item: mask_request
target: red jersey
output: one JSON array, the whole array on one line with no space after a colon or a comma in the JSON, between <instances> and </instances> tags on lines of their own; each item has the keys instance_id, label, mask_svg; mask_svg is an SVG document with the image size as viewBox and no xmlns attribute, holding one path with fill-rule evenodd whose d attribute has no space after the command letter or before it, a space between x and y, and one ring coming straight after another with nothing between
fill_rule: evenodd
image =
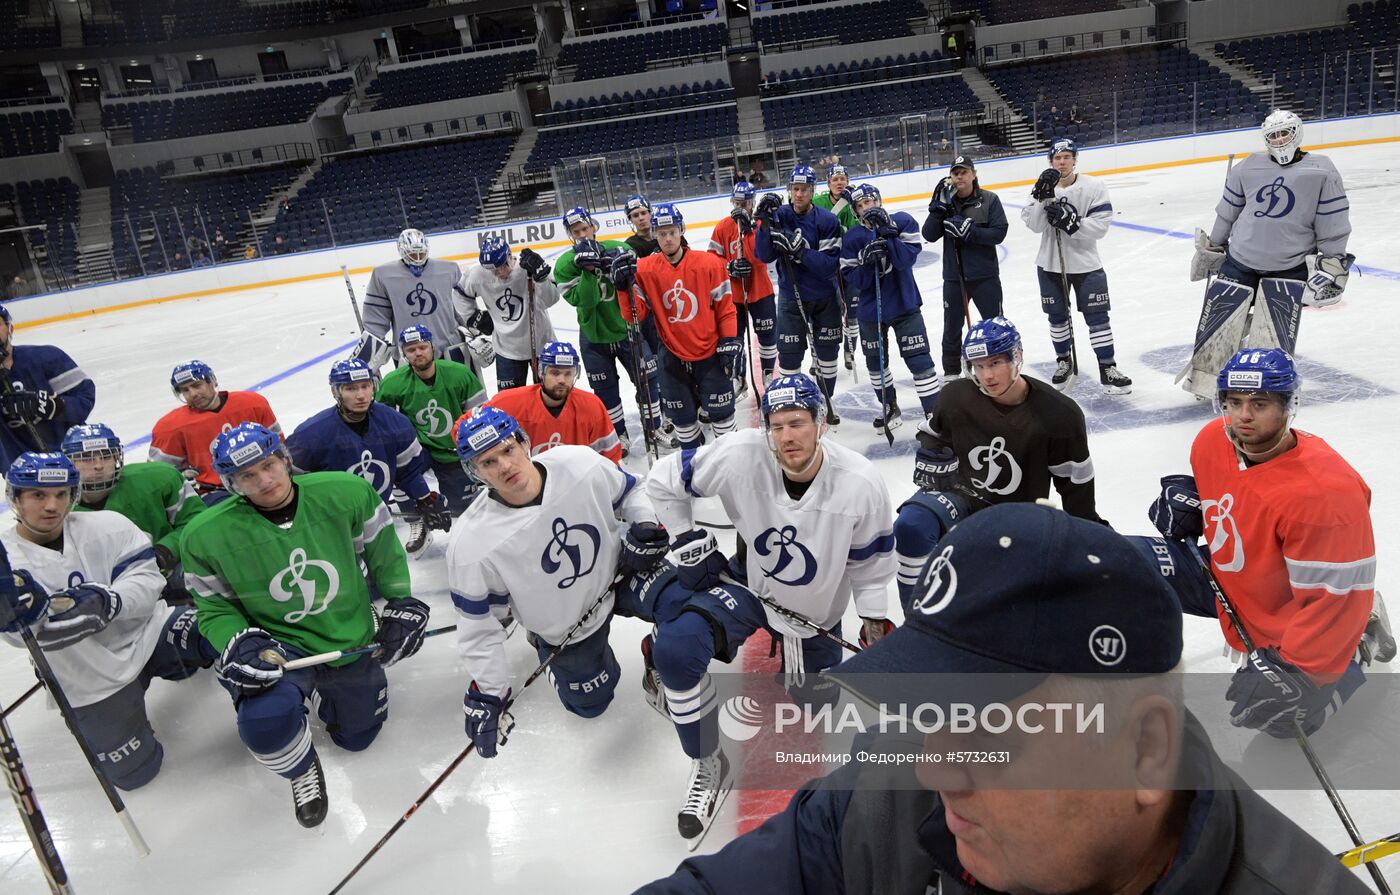
<instances>
[{"instance_id":1,"label":"red jersey","mask_svg":"<svg viewBox=\"0 0 1400 895\"><path fill-rule=\"evenodd\" d=\"M639 300L640 317L644 318L649 313L655 316L659 336L665 347L683 361L699 361L713 356L720 338L737 337L737 319L725 265L713 254L686 249L677 265L673 266L660 251L638 261L634 292ZM631 303L623 298L618 301L624 319L633 320Z\"/></svg>"},{"instance_id":2,"label":"red jersey","mask_svg":"<svg viewBox=\"0 0 1400 895\"><path fill-rule=\"evenodd\" d=\"M1369 512L1370 490L1358 473L1321 438L1296 429L1297 445L1282 455L1255 465L1244 467L1220 420L1213 420L1200 431L1192 447L1191 462L1202 503L1206 535L1215 575L1257 647L1275 646L1285 659L1314 676L1340 674L1353 656L1372 609L1376 562L1374 538ZM1228 642L1238 650L1245 648L1221 611L1221 627Z\"/></svg>"},{"instance_id":3,"label":"red jersey","mask_svg":"<svg viewBox=\"0 0 1400 895\"><path fill-rule=\"evenodd\" d=\"M590 447L615 463L622 461L621 444L604 404L594 393L574 388L557 415L545 406L540 393L543 387L537 384L507 389L497 393L486 403L507 412L518 421L530 440L532 456L562 444Z\"/></svg>"},{"instance_id":4,"label":"red jersey","mask_svg":"<svg viewBox=\"0 0 1400 895\"><path fill-rule=\"evenodd\" d=\"M760 300L774 295L774 290L769 274L767 265L757 259L754 253L755 232L751 230L748 235L741 237L737 222L732 217L726 217L714 226L708 250L726 262L744 257L753 265L753 273L746 281L731 277L731 289L736 303L748 303ZM761 226L761 222L755 222L755 228Z\"/></svg>"},{"instance_id":5,"label":"red jersey","mask_svg":"<svg viewBox=\"0 0 1400 895\"><path fill-rule=\"evenodd\" d=\"M267 400L257 393L244 391L219 392L223 403L217 411L199 411L186 406L177 407L159 419L153 428L149 459L173 464L178 468L190 467L198 471L197 482L210 487L223 488L222 483L212 467L211 444L218 435L243 422L259 423L282 436L282 430Z\"/></svg>"}]
</instances>

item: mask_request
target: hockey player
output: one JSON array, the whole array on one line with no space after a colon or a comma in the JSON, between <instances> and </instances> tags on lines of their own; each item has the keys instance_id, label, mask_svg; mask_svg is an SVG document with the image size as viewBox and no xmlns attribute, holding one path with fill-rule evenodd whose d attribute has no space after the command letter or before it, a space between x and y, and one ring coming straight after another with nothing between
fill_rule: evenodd
<instances>
[{"instance_id":1,"label":"hockey player","mask_svg":"<svg viewBox=\"0 0 1400 895\"><path fill-rule=\"evenodd\" d=\"M839 264L841 226L834 214L811 204L816 175L811 167L799 164L791 172L788 189L791 204L783 206L777 194L765 194L759 202L754 218L764 224L755 231L754 255L763 263L777 262L779 282L778 320L779 376L799 372L810 341L815 359L819 383L827 399L835 396L837 360L842 338L842 306L836 283ZM831 426L839 425L839 417L829 412L825 424Z\"/></svg>"},{"instance_id":2,"label":"hockey player","mask_svg":"<svg viewBox=\"0 0 1400 895\"><path fill-rule=\"evenodd\" d=\"M1049 317L1051 337L1057 361L1051 384L1062 392L1071 389L1077 371L1074 357L1072 316L1067 289L1074 289L1076 304L1088 325L1091 344L1098 361L1101 386L1106 394L1130 394L1132 381L1116 366L1113 337L1109 318L1110 302L1106 275L1098 255L1097 242L1109 231L1113 212L1106 186L1098 179L1075 171L1078 149L1074 141L1062 137L1052 142L1048 155L1052 167L1043 172L1032 190L1032 201L1021 209L1021 219L1032 231L1042 235L1036 262L1043 309Z\"/></svg>"},{"instance_id":3,"label":"hockey player","mask_svg":"<svg viewBox=\"0 0 1400 895\"><path fill-rule=\"evenodd\" d=\"M290 455L276 434L261 426L245 422L220 435L213 446L214 463L228 491L237 496L204 513L185 530L185 572L199 612L199 629L220 654L215 670L234 701L240 738L259 763L291 782L296 819L305 827L317 827L326 817L328 802L320 760L312 743L304 703L310 698L333 743L352 752L370 746L388 716L386 666L413 655L419 649L429 616L428 606L411 595L407 561L384 502L365 479L342 472L316 472L292 478ZM383 648L381 657L364 654L286 673L281 666L293 658L338 650L352 650L373 643ZM376 624L366 574L386 601Z\"/></svg>"},{"instance_id":4,"label":"hockey player","mask_svg":"<svg viewBox=\"0 0 1400 895\"><path fill-rule=\"evenodd\" d=\"M477 490L462 471L453 447L452 426L457 416L484 403L486 394L479 380L466 365L437 356L434 346L434 333L423 324L404 327L397 340L407 364L389 373L378 386L374 399L400 412L411 421L421 445L427 450L430 464L437 478L438 491L452 516L458 516L475 496Z\"/></svg>"},{"instance_id":5,"label":"hockey player","mask_svg":"<svg viewBox=\"0 0 1400 895\"><path fill-rule=\"evenodd\" d=\"M814 197L813 205L830 211L837 216L842 235L858 224L854 203L849 186L849 176L845 166L838 163L829 166L827 172L827 191ZM843 280L838 276L836 285L843 301L843 356L846 369L853 369L856 344L860 336L856 310L856 296L848 290Z\"/></svg>"},{"instance_id":6,"label":"hockey player","mask_svg":"<svg viewBox=\"0 0 1400 895\"><path fill-rule=\"evenodd\" d=\"M772 376L775 363L778 357L774 292L767 265L758 261L754 253L754 232L758 224L753 218L755 189L746 181L735 182L732 195L730 216L719 221L713 229L709 249L726 263L743 347L747 351L747 333L750 321L757 339L761 373L765 384ZM742 392L736 389L736 396Z\"/></svg>"},{"instance_id":7,"label":"hockey player","mask_svg":"<svg viewBox=\"0 0 1400 895\"><path fill-rule=\"evenodd\" d=\"M492 363L491 339L483 333L473 337L469 345L455 311L453 295L462 272L455 263L429 257L428 242L422 231L410 228L400 232L397 244L399 260L379 265L373 269L363 302L363 332L352 356L364 361L377 371L394 352L388 340L408 325L421 324L440 336L437 355L472 367L475 374Z\"/></svg>"},{"instance_id":8,"label":"hockey player","mask_svg":"<svg viewBox=\"0 0 1400 895\"><path fill-rule=\"evenodd\" d=\"M125 464L123 445L112 429L100 423L75 425L64 436L60 449L78 471L81 481L80 500L73 508L77 511L109 510L124 516L149 536L153 543L156 562L167 582L162 597L171 605L192 602L184 583L180 557L182 531L205 507L190 483L169 464L156 462Z\"/></svg>"},{"instance_id":9,"label":"hockey player","mask_svg":"<svg viewBox=\"0 0 1400 895\"><path fill-rule=\"evenodd\" d=\"M950 377L961 375L961 348L965 320L970 324L969 303L975 304L981 319L1003 315L1003 298L996 247L1005 240L1009 225L999 197L993 192L982 189L977 178L974 159L962 154L953 161L950 172L933 193L922 231L923 238L934 243L944 238L942 363L944 373Z\"/></svg>"},{"instance_id":10,"label":"hockey player","mask_svg":"<svg viewBox=\"0 0 1400 895\"><path fill-rule=\"evenodd\" d=\"M1233 702L1232 723L1291 739L1296 719L1310 735L1366 680L1360 665L1394 658L1395 646L1375 583L1376 549L1370 515L1371 491L1359 474L1321 438L1290 426L1299 403L1300 382L1291 357L1281 349L1242 349L1222 368L1217 379L1217 406L1222 417L1203 426L1191 448L1192 476L1169 476L1151 514L1165 536L1185 539L1192 545L1204 533L1212 572L1254 645L1250 654L1226 613L1209 596L1183 608L1193 614L1219 618L1225 640L1242 658L1225 698Z\"/></svg>"},{"instance_id":11,"label":"hockey player","mask_svg":"<svg viewBox=\"0 0 1400 895\"><path fill-rule=\"evenodd\" d=\"M0 384L0 417L6 424L0 428L0 460L6 468L21 453L27 451L48 451L59 444L65 431L73 425L85 422L94 405L96 394L95 385L67 354L56 346L40 345L15 345L13 341L14 325L10 311L0 304L0 376L7 384Z\"/></svg>"},{"instance_id":12,"label":"hockey player","mask_svg":"<svg viewBox=\"0 0 1400 895\"><path fill-rule=\"evenodd\" d=\"M619 363L634 383L644 429L655 430L660 424L659 378L654 355L646 339L634 335L621 316L620 303L635 301L635 296L620 293L610 277L610 269L615 260L622 259L624 268L634 271L635 255L624 243L610 240L598 242L596 221L584 208L572 208L563 217L563 223L574 245L563 253L555 264L554 277L564 299L576 309L580 330L580 349L591 388L606 405L619 439L626 445L629 440L621 399L617 369Z\"/></svg>"},{"instance_id":13,"label":"hockey player","mask_svg":"<svg viewBox=\"0 0 1400 895\"><path fill-rule=\"evenodd\" d=\"M397 488L415 503L418 515L410 519L410 532L404 549L413 556L421 555L430 543L432 530L447 531L452 521L444 499L423 480L430 463L412 422L395 408L374 400L378 377L365 361L351 359L334 362L327 381L335 404L303 422L286 441L294 468L300 472L341 471L357 475L369 482L385 503L392 506L391 495Z\"/></svg>"},{"instance_id":14,"label":"hockey player","mask_svg":"<svg viewBox=\"0 0 1400 895\"><path fill-rule=\"evenodd\" d=\"M625 445L618 439L606 409L595 394L575 388L581 368L581 359L576 348L568 342L551 342L540 351L541 384L498 392L486 405L501 409L517 421L531 444L532 456L565 444L589 447L616 463L626 456ZM454 430L464 421L465 416L457 420Z\"/></svg>"},{"instance_id":15,"label":"hockey player","mask_svg":"<svg viewBox=\"0 0 1400 895\"><path fill-rule=\"evenodd\" d=\"M697 410L704 407L716 437L734 431L734 394L731 378L742 353L726 267L713 254L688 250L682 243L685 226L681 211L671 204L658 204L653 216L660 251L638 262L614 260L611 273L614 284L624 291L631 289L638 302L621 302L622 317L630 323L638 323L637 315L654 317L661 342L658 365L666 415L674 424L682 448L696 448L703 442ZM635 271L627 270L635 262Z\"/></svg>"},{"instance_id":16,"label":"hockey player","mask_svg":"<svg viewBox=\"0 0 1400 895\"><path fill-rule=\"evenodd\" d=\"M901 411L896 398L885 333L893 331L896 348L912 375L925 418L936 410L941 381L932 357L921 309L922 299L912 270L923 245L916 221L904 211L891 214L883 209L880 191L871 184L860 184L851 191L854 207L862 224L847 231L843 238L841 268L859 317L861 344L874 392L882 410L874 421L876 432L886 435L900 424Z\"/></svg>"},{"instance_id":17,"label":"hockey player","mask_svg":"<svg viewBox=\"0 0 1400 895\"><path fill-rule=\"evenodd\" d=\"M526 385L528 373L534 370L538 382L537 358L540 348L556 339L547 309L555 305L559 297L558 289L550 276L552 270L542 257L529 248L523 249L516 265L509 243L500 237L492 236L481 240L480 264L463 273L454 297L458 315L470 332L473 328L490 334L494 352L497 390Z\"/></svg>"},{"instance_id":18,"label":"hockey player","mask_svg":"<svg viewBox=\"0 0 1400 895\"><path fill-rule=\"evenodd\" d=\"M1254 153L1230 169L1209 238L1198 229L1191 271L1192 282L1216 275L1208 284L1190 363L1182 375L1184 388L1201 397L1212 397L1216 374L1225 360L1244 344L1294 350L1303 305L1323 308L1340 300L1354 256L1345 252L1350 233L1349 204L1340 175L1328 157L1302 151L1303 123L1292 111L1271 111L1260 128L1266 151ZM1309 279L1306 260L1316 252L1315 273Z\"/></svg>"},{"instance_id":19,"label":"hockey player","mask_svg":"<svg viewBox=\"0 0 1400 895\"><path fill-rule=\"evenodd\" d=\"M217 435L242 422L258 423L281 436L282 430L267 400L261 394L245 391L220 391L215 374L208 365L197 359L175 366L170 379L172 392L184 405L163 415L153 427L149 459L168 463L178 470L193 469L196 475L194 483L196 489L210 505L225 497L219 477L212 467L210 444Z\"/></svg>"},{"instance_id":20,"label":"hockey player","mask_svg":"<svg viewBox=\"0 0 1400 895\"><path fill-rule=\"evenodd\" d=\"M1040 380L1022 374L1023 350L1020 334L1006 317L994 317L972 325L962 348L969 376L951 381L942 391L936 413L920 426L914 474L917 491L899 507L894 529L899 566L898 590L907 612L918 575L940 537L969 514L996 503L1031 502L1048 497L1052 482L1069 514L1101 523L1095 508L1095 485L1084 414L1077 404Z\"/></svg>"},{"instance_id":21,"label":"hockey player","mask_svg":"<svg viewBox=\"0 0 1400 895\"><path fill-rule=\"evenodd\" d=\"M144 693L154 676L179 681L210 665L218 655L197 631L194 608L168 606L160 600L165 581L156 563L150 538L128 519L114 512L70 513L80 494L80 474L63 454L26 452L20 455L6 472L7 496L18 524L0 533L0 542L19 581L0 584L0 599L9 599L18 618L3 634L12 644L22 646L19 624L27 625L44 651L57 680L74 708L78 725L112 785L128 791L143 786L157 775L165 754L147 716Z\"/></svg>"}]
</instances>

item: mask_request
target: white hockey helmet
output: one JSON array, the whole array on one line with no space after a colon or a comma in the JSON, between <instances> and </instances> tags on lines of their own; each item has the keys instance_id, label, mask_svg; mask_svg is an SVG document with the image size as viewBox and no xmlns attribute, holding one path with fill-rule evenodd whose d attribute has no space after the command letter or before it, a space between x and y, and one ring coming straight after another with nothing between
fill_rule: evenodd
<instances>
[{"instance_id":1,"label":"white hockey helmet","mask_svg":"<svg viewBox=\"0 0 1400 895\"><path fill-rule=\"evenodd\" d=\"M1286 110L1274 110L1266 117L1261 126L1261 133L1267 150L1277 164L1284 165L1290 163L1301 146L1303 134L1303 123L1297 114Z\"/></svg>"},{"instance_id":2,"label":"white hockey helmet","mask_svg":"<svg viewBox=\"0 0 1400 895\"><path fill-rule=\"evenodd\" d=\"M424 234L416 229L410 228L402 231L398 238L397 246L400 257L404 264L417 268L425 266L428 259L428 243Z\"/></svg>"}]
</instances>

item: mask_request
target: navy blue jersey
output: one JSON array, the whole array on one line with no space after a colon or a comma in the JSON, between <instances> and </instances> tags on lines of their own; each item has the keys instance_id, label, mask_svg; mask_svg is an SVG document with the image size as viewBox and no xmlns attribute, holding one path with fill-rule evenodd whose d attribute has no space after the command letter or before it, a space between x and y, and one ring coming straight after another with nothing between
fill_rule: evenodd
<instances>
[{"instance_id":1,"label":"navy blue jersey","mask_svg":"<svg viewBox=\"0 0 1400 895\"><path fill-rule=\"evenodd\" d=\"M887 322L921 307L922 301L913 271L916 260L924 245L919 227L914 218L905 212L894 212L890 220L899 230L899 237L885 239L891 268L879 278L881 306L878 314ZM873 230L865 226L856 226L849 229L843 237L840 265L842 274L850 290L857 295L857 316L860 321L874 322L878 319L875 301L875 273L873 268L860 263L859 254L864 247L877 238Z\"/></svg>"},{"instance_id":2,"label":"navy blue jersey","mask_svg":"<svg viewBox=\"0 0 1400 895\"><path fill-rule=\"evenodd\" d=\"M423 477L429 461L408 418L397 410L378 401L370 405L367 418L368 428L363 436L349 426L334 407L324 410L302 423L286 441L296 469L304 472L325 471L344 471L362 477L371 484L387 504L395 486L416 500L428 494L430 489Z\"/></svg>"},{"instance_id":3,"label":"navy blue jersey","mask_svg":"<svg viewBox=\"0 0 1400 895\"><path fill-rule=\"evenodd\" d=\"M774 212L774 225L778 230L801 231L807 244L801 263L793 266L802 299L807 302L815 302L829 299L836 295L836 279L840 253L842 231L839 219L828 210L815 206L811 207L806 214L798 215L790 205L782 205ZM772 248L769 228L765 225L755 229L754 255L765 264L777 261L780 299L793 299L793 284L789 275L787 262L779 258Z\"/></svg>"},{"instance_id":4,"label":"navy blue jersey","mask_svg":"<svg viewBox=\"0 0 1400 895\"><path fill-rule=\"evenodd\" d=\"M95 385L63 350L51 345L12 345L13 365L8 375L11 388L31 392L46 391L56 398L57 412L53 420L37 422L35 427L45 443L35 446L28 427L0 425L0 451L5 469L23 451L57 451L65 432L72 426L86 421L95 403Z\"/></svg>"}]
</instances>

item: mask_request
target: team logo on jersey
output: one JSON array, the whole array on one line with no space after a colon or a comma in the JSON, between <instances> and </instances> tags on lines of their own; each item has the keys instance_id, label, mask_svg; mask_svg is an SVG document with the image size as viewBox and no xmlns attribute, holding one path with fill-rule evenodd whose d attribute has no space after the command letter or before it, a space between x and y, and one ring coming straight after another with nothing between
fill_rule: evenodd
<instances>
[{"instance_id":1,"label":"team logo on jersey","mask_svg":"<svg viewBox=\"0 0 1400 895\"><path fill-rule=\"evenodd\" d=\"M682 280L677 279L671 288L665 291L662 297L663 305L669 311L668 321L675 324L686 323L693 319L698 311L698 299L694 293L686 289Z\"/></svg>"},{"instance_id":2,"label":"team logo on jersey","mask_svg":"<svg viewBox=\"0 0 1400 895\"><path fill-rule=\"evenodd\" d=\"M1120 663L1126 655L1126 639L1119 629L1111 625L1104 624L1097 627L1090 634L1088 643L1091 655L1097 662L1107 667L1111 667Z\"/></svg>"},{"instance_id":3,"label":"team logo on jersey","mask_svg":"<svg viewBox=\"0 0 1400 895\"><path fill-rule=\"evenodd\" d=\"M764 558L774 554L775 560L771 567L762 569L764 576L782 584L795 587L806 585L814 579L817 571L817 563L812 553L798 540L795 526L788 525L781 528L771 527L760 534L755 540L755 551Z\"/></svg>"},{"instance_id":4,"label":"team logo on jersey","mask_svg":"<svg viewBox=\"0 0 1400 895\"><path fill-rule=\"evenodd\" d=\"M1217 569L1222 572L1237 572L1243 570L1245 563L1244 545L1232 513L1234 499L1232 494L1226 492L1218 500L1205 500L1201 502L1204 524L1211 533L1208 547ZM1226 548L1233 544L1228 560L1224 559Z\"/></svg>"},{"instance_id":5,"label":"team logo on jersey","mask_svg":"<svg viewBox=\"0 0 1400 895\"><path fill-rule=\"evenodd\" d=\"M557 584L558 589L566 589L571 586L580 578L592 572L597 560L600 543L600 535L597 527L584 523L571 526L561 516L553 519L551 539L541 557L541 567L548 574L554 574L568 565L565 576Z\"/></svg>"},{"instance_id":6,"label":"team logo on jersey","mask_svg":"<svg viewBox=\"0 0 1400 895\"><path fill-rule=\"evenodd\" d=\"M553 448L563 444L562 438L559 432L555 430L548 439L538 443L532 443L531 452L531 456L535 456Z\"/></svg>"},{"instance_id":7,"label":"team logo on jersey","mask_svg":"<svg viewBox=\"0 0 1400 895\"><path fill-rule=\"evenodd\" d=\"M381 495L387 495L392 480L392 476L388 464L382 461L375 459L372 453L366 449L362 453L358 461L347 468L347 472L360 477L369 483Z\"/></svg>"},{"instance_id":8,"label":"team logo on jersey","mask_svg":"<svg viewBox=\"0 0 1400 895\"><path fill-rule=\"evenodd\" d=\"M515 294L508 286L501 295L495 301L495 305L502 315L503 322L514 322L519 320L523 314L524 302L521 296Z\"/></svg>"},{"instance_id":9,"label":"team logo on jersey","mask_svg":"<svg viewBox=\"0 0 1400 895\"><path fill-rule=\"evenodd\" d=\"M1286 184L1284 176L1280 175L1270 184L1260 187L1255 196L1255 201L1261 204L1268 203L1266 208L1254 211L1253 215L1257 218L1284 218L1293 210L1295 203L1295 195Z\"/></svg>"},{"instance_id":10,"label":"team logo on jersey","mask_svg":"<svg viewBox=\"0 0 1400 895\"><path fill-rule=\"evenodd\" d=\"M409 317L425 317L433 315L436 311L438 306L438 299L434 292L426 288L424 284L420 282L405 297L405 304L410 310Z\"/></svg>"},{"instance_id":11,"label":"team logo on jersey","mask_svg":"<svg viewBox=\"0 0 1400 895\"><path fill-rule=\"evenodd\" d=\"M968 458L970 466L979 472L985 469L987 474L981 479L974 478L970 481L974 486L992 493L1004 495L1012 494L1019 488L1022 478L1022 470L1012 454L1006 450L1005 437L998 436L993 438L988 445L975 447L969 451ZM1004 477L1005 484L999 484Z\"/></svg>"},{"instance_id":12,"label":"team logo on jersey","mask_svg":"<svg viewBox=\"0 0 1400 895\"><path fill-rule=\"evenodd\" d=\"M911 605L914 609L926 615L937 614L947 607L956 594L958 584L957 571L950 561L954 551L954 545L947 545L937 556L933 557L921 578L926 581L925 592Z\"/></svg>"},{"instance_id":13,"label":"team logo on jersey","mask_svg":"<svg viewBox=\"0 0 1400 895\"><path fill-rule=\"evenodd\" d=\"M454 417L448 410L437 403L436 399L429 399L426 405L415 414L414 419L417 429L431 437L439 437L446 436L450 431Z\"/></svg>"},{"instance_id":14,"label":"team logo on jersey","mask_svg":"<svg viewBox=\"0 0 1400 895\"><path fill-rule=\"evenodd\" d=\"M310 560L303 548L297 547L290 553L288 565L274 575L268 586L268 593L276 602L285 603L300 598L301 608L287 612L283 617L283 621L289 624L296 624L308 616L318 615L324 612L338 595L339 575L333 564L323 560Z\"/></svg>"},{"instance_id":15,"label":"team logo on jersey","mask_svg":"<svg viewBox=\"0 0 1400 895\"><path fill-rule=\"evenodd\" d=\"M742 236L736 236L729 244L727 253L735 259L742 258Z\"/></svg>"}]
</instances>

